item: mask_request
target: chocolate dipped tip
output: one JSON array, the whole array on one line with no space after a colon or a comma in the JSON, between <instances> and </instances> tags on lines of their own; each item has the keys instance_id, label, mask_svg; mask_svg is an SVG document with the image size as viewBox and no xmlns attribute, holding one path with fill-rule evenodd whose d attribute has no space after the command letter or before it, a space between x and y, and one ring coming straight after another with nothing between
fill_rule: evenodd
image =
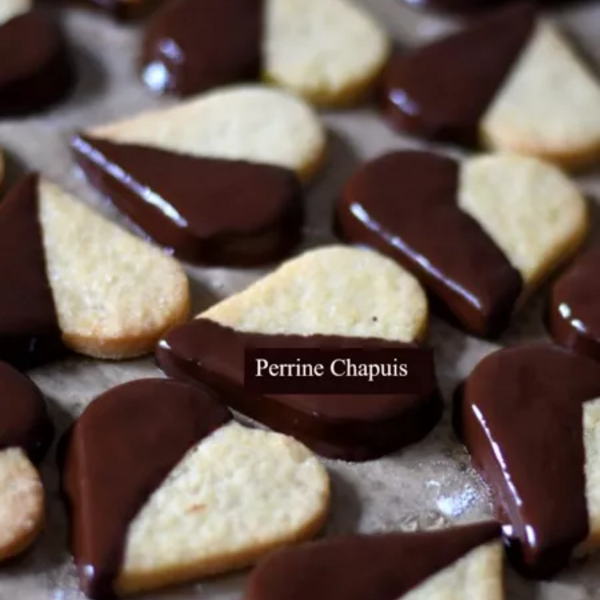
<instances>
[{"instance_id":1,"label":"chocolate dipped tip","mask_svg":"<svg viewBox=\"0 0 600 600\"><path fill-rule=\"evenodd\" d=\"M48 280L38 205L38 175L28 175L19 180L11 189L0 204L0 276L4 284L0 296L0 359L22 369L31 368L60 357L65 353L55 308L53 294Z\"/></svg>"},{"instance_id":2,"label":"chocolate dipped tip","mask_svg":"<svg viewBox=\"0 0 600 600\"><path fill-rule=\"evenodd\" d=\"M442 403L437 388L432 392L420 394L334 394L300 393L273 394L249 391L245 385L245 349L251 347L258 348L311 350L327 349L371 348L402 349L413 345L379 339L320 335L275 335L241 332L208 319L200 318L171 330L157 347L156 357L159 365L167 375L186 381L196 382L216 391L221 399L232 408L274 429L293 436L324 456L355 461L370 460L419 440L429 433L441 417Z\"/></svg>"},{"instance_id":3,"label":"chocolate dipped tip","mask_svg":"<svg viewBox=\"0 0 600 600\"><path fill-rule=\"evenodd\" d=\"M433 307L442 307L441 315L450 314L459 325L468 332L481 337L494 338L507 326L523 286L521 275L477 221L459 207L460 165L455 159L424 151L398 151L386 154L361 166L348 181L336 208L336 228L340 236L349 243L373 248L389 256L414 274L434 297Z\"/></svg>"},{"instance_id":4,"label":"chocolate dipped tip","mask_svg":"<svg viewBox=\"0 0 600 600\"><path fill-rule=\"evenodd\" d=\"M89 181L156 242L172 250L182 259L201 264L252 265L269 263L286 255L300 240L303 221L302 187L296 175L290 170L277 166L234 160L199 157L133 144L125 144L79 135L72 140L73 153Z\"/></svg>"},{"instance_id":5,"label":"chocolate dipped tip","mask_svg":"<svg viewBox=\"0 0 600 600\"><path fill-rule=\"evenodd\" d=\"M23 115L45 109L64 98L74 84L74 67L62 33L58 26L39 10L32 10L15 17L0 26L0 116L8 116Z\"/></svg>"},{"instance_id":6,"label":"chocolate dipped tip","mask_svg":"<svg viewBox=\"0 0 600 600\"><path fill-rule=\"evenodd\" d=\"M184 96L198 93L211 88L241 81L259 80L262 60L263 8L264 0L176 0L165 5L153 18L144 35L141 58L142 77L147 86L155 92L169 92Z\"/></svg>"},{"instance_id":7,"label":"chocolate dipped tip","mask_svg":"<svg viewBox=\"0 0 600 600\"><path fill-rule=\"evenodd\" d=\"M341 536L305 544L275 552L255 569L248 580L244 595L244 600L356 600L397 600L432 576L461 558L475 548L500 538L500 526L494 522L486 522L428 532Z\"/></svg>"},{"instance_id":8,"label":"chocolate dipped tip","mask_svg":"<svg viewBox=\"0 0 600 600\"><path fill-rule=\"evenodd\" d=\"M536 18L535 4L524 2L507 6L472 21L462 30L409 53L395 55L389 63L382 80L382 103L384 115L395 128L413 135L474 146L479 145L479 123L532 34Z\"/></svg>"},{"instance_id":9,"label":"chocolate dipped tip","mask_svg":"<svg viewBox=\"0 0 600 600\"><path fill-rule=\"evenodd\" d=\"M0 361L0 449L15 447L23 449L33 463L39 463L45 455L51 443L54 431L54 427L49 417L43 395L37 386L27 377L6 363Z\"/></svg>"},{"instance_id":10,"label":"chocolate dipped tip","mask_svg":"<svg viewBox=\"0 0 600 600\"><path fill-rule=\"evenodd\" d=\"M520 345L495 351L481 361L456 393L453 419L456 432L471 454L473 464L490 489L497 517L502 523L511 561L522 574L537 578L546 578L567 564L575 548L588 536L589 528L584 467L586 460L583 438L584 402L600 397L600 370L594 361L550 344L538 343Z\"/></svg>"},{"instance_id":11,"label":"chocolate dipped tip","mask_svg":"<svg viewBox=\"0 0 600 600\"><path fill-rule=\"evenodd\" d=\"M579 353L600 361L600 245L596 244L589 249L571 265L555 283L552 288L547 309L546 320L549 333L556 342Z\"/></svg>"},{"instance_id":12,"label":"chocolate dipped tip","mask_svg":"<svg viewBox=\"0 0 600 600\"><path fill-rule=\"evenodd\" d=\"M146 379L127 383L108 390L88 405L69 433L62 450L62 485L71 514L71 546L80 577L81 588L91 599L100 600L115 597L113 582L118 575L129 525L150 496L161 484L175 466L194 445L231 420L231 413L208 393L199 387L164 379Z\"/></svg>"}]
</instances>

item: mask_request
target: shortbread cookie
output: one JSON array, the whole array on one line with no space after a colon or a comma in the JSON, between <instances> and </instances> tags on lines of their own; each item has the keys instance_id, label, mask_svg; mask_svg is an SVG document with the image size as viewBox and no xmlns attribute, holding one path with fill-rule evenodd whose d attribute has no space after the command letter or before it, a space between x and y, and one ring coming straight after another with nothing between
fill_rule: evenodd
<instances>
[{"instance_id":1,"label":"shortbread cookie","mask_svg":"<svg viewBox=\"0 0 600 600\"><path fill-rule=\"evenodd\" d=\"M352 103L364 96L378 77L389 55L390 43L386 34L368 14L351 0L202 0L176 0L163 8L149 26L144 39L142 55L142 72L145 83L153 90L187 95L197 93L216 86L256 79L262 74L266 79L321 105L336 105Z\"/></svg>"},{"instance_id":2,"label":"shortbread cookie","mask_svg":"<svg viewBox=\"0 0 600 600\"><path fill-rule=\"evenodd\" d=\"M555 346L540 343L522 345L496 351L478 364L457 395L455 411L455 424L457 432L471 454L473 463L490 488L498 517L503 523L511 558L517 567L528 574L545 578L566 564L578 546L591 551L600 545L600 498L598 476L600 469L600 371L596 362Z\"/></svg>"},{"instance_id":3,"label":"shortbread cookie","mask_svg":"<svg viewBox=\"0 0 600 600\"><path fill-rule=\"evenodd\" d=\"M571 48L553 24L537 18L532 5L520 4L505 8L470 25L467 29L409 54L400 55L392 61L385 78L385 111L395 125L414 134L471 144L481 141L491 148L534 156L566 166L576 166L593 161L600 156L600 117L596 108L600 103L600 84Z\"/></svg>"},{"instance_id":4,"label":"shortbread cookie","mask_svg":"<svg viewBox=\"0 0 600 600\"><path fill-rule=\"evenodd\" d=\"M86 408L67 439L63 470L63 484L72 514L72 546L84 593L95 599L128 594L238 569L252 564L273 549L313 536L323 524L329 504L329 482L325 469L303 445L282 435L246 428L233 421L228 410L201 388L169 380L147 379L121 385L106 392Z\"/></svg>"},{"instance_id":5,"label":"shortbread cookie","mask_svg":"<svg viewBox=\"0 0 600 600\"><path fill-rule=\"evenodd\" d=\"M70 89L73 81L73 68L62 33L54 23L43 13L33 9L30 2L26 0L4 0L0 7L0 116L24 114L43 109L63 98ZM23 40L28 40L27 44L23 45Z\"/></svg>"},{"instance_id":6,"label":"shortbread cookie","mask_svg":"<svg viewBox=\"0 0 600 600\"><path fill-rule=\"evenodd\" d=\"M111 223L50 182L32 175L17 183L0 205L0 254L3 258L0 269L5 286L0 298L0 358L23 367L29 367L54 357L64 345L78 352L101 358L125 358L150 352L163 332L186 318L189 310L189 294L187 278L178 263L155 248Z\"/></svg>"},{"instance_id":7,"label":"shortbread cookie","mask_svg":"<svg viewBox=\"0 0 600 600\"><path fill-rule=\"evenodd\" d=\"M386 34L377 23L356 4L347 0L267 0L266 38L263 42L264 62L264 73L268 80L293 91L320 105L341 105L353 103L364 97L379 76L390 54L391 44Z\"/></svg>"},{"instance_id":8,"label":"shortbread cookie","mask_svg":"<svg viewBox=\"0 0 600 600\"><path fill-rule=\"evenodd\" d=\"M344 536L306 544L276 552L260 564L250 576L243 600L375 600L504 600L503 571L503 554L498 523L488 522L428 532Z\"/></svg>"},{"instance_id":9,"label":"shortbread cookie","mask_svg":"<svg viewBox=\"0 0 600 600\"><path fill-rule=\"evenodd\" d=\"M157 352L158 363L167 374L179 378L196 380L215 389L232 408L284 433L290 433L323 455L351 460L365 460L376 457L425 437L437 421L442 410L435 388L421 394L392 394L334 395L307 393L295 395L254 393L247 390L244 384L244 351L246 347L308 349L336 349L361 348L400 349L413 346L424 335L427 323L427 302L423 290L415 279L388 259L370 251L335 246L311 251L287 263L246 290L216 305L191 322L171 330L160 343Z\"/></svg>"},{"instance_id":10,"label":"shortbread cookie","mask_svg":"<svg viewBox=\"0 0 600 600\"><path fill-rule=\"evenodd\" d=\"M581 244L588 231L588 216L585 201L574 185L556 168L532 158L509 155L487 155L460 161L426 152L403 151L385 155L362 166L347 183L337 208L337 227L342 237L352 243L373 247L389 255L414 273L464 329L479 336L494 337L506 327L514 310L556 266L566 260Z\"/></svg>"},{"instance_id":11,"label":"shortbread cookie","mask_svg":"<svg viewBox=\"0 0 600 600\"><path fill-rule=\"evenodd\" d=\"M145 114L127 121L98 128L74 139L73 148L77 159L91 183L95 186L157 242L173 250L182 258L202 263L243 265L270 262L288 253L299 241L303 222L302 191L298 178L311 178L323 161L325 150L325 133L315 113L303 102L285 93L266 87L254 86L233 88L211 93L182 105Z\"/></svg>"},{"instance_id":12,"label":"shortbread cookie","mask_svg":"<svg viewBox=\"0 0 600 600\"><path fill-rule=\"evenodd\" d=\"M556 342L600 361L600 281L598 277L600 270L600 245L596 244L585 252L553 285L549 302L547 316L547 323L550 334Z\"/></svg>"},{"instance_id":13,"label":"shortbread cookie","mask_svg":"<svg viewBox=\"0 0 600 600\"><path fill-rule=\"evenodd\" d=\"M44 492L41 480L34 464L41 460L46 452L52 439L53 427L49 419L42 394L32 381L5 363L0 362L0 412L2 416L0 427L0 560L4 560L21 553L34 542L44 525Z\"/></svg>"}]
</instances>

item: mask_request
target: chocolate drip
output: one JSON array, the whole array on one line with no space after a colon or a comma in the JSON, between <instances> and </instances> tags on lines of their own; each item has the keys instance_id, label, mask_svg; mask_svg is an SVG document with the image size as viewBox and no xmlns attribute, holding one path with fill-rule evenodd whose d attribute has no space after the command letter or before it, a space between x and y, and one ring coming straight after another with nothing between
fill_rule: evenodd
<instances>
[{"instance_id":1,"label":"chocolate drip","mask_svg":"<svg viewBox=\"0 0 600 600\"><path fill-rule=\"evenodd\" d=\"M429 532L342 536L278 551L259 565L249 579L243 600L355 600L397 600L438 572L451 565L477 547L499 538L500 528L496 523L489 522Z\"/></svg>"},{"instance_id":2,"label":"chocolate drip","mask_svg":"<svg viewBox=\"0 0 600 600\"><path fill-rule=\"evenodd\" d=\"M578 352L600 361L600 245L596 245L587 251L570 267L554 285L551 295L548 314L548 328L555 341Z\"/></svg>"},{"instance_id":3,"label":"chocolate drip","mask_svg":"<svg viewBox=\"0 0 600 600\"><path fill-rule=\"evenodd\" d=\"M535 22L535 6L527 3L514 5L482 18L462 31L410 53L395 56L385 72L383 87L385 113L395 127L416 135L475 146L479 140L479 122L532 34Z\"/></svg>"},{"instance_id":4,"label":"chocolate drip","mask_svg":"<svg viewBox=\"0 0 600 600\"><path fill-rule=\"evenodd\" d=\"M491 489L497 514L502 523L511 549L510 555L516 566L528 575L546 577L567 563L575 546L587 537L589 529L585 489L583 430L583 402L600 397L600 370L596 362L547 344L531 344L499 350L480 362L457 395L454 418L457 433L471 454L474 465Z\"/></svg>"},{"instance_id":5,"label":"chocolate drip","mask_svg":"<svg viewBox=\"0 0 600 600\"><path fill-rule=\"evenodd\" d=\"M0 295L0 359L22 368L29 368L55 358L64 351L61 341L61 333L58 323L51 289L47 278L42 233L38 217L38 177L30 174L19 181L0 204L0 273L3 291Z\"/></svg>"},{"instance_id":6,"label":"chocolate drip","mask_svg":"<svg viewBox=\"0 0 600 600\"><path fill-rule=\"evenodd\" d=\"M403 151L388 154L363 166L347 184L337 210L337 227L342 237L349 242L372 247L390 256L415 274L454 316L468 332L485 337L494 336L506 327L522 288L521 276L479 224L458 206L459 164L452 159L425 152Z\"/></svg>"},{"instance_id":7,"label":"chocolate drip","mask_svg":"<svg viewBox=\"0 0 600 600\"><path fill-rule=\"evenodd\" d=\"M114 596L113 583L119 572L128 527L150 496L161 484L169 473L191 448L231 419L229 411L200 388L164 379L148 379L128 383L109 390L87 407L71 431L64 456L63 487L71 510L72 528L72 549L79 572L81 588L91 598L105 598Z\"/></svg>"},{"instance_id":8,"label":"chocolate drip","mask_svg":"<svg viewBox=\"0 0 600 600\"><path fill-rule=\"evenodd\" d=\"M48 415L43 395L33 382L6 363L0 362L0 438L0 449L16 447L22 448L33 462L39 462L45 454L52 440L54 429Z\"/></svg>"},{"instance_id":9,"label":"chocolate drip","mask_svg":"<svg viewBox=\"0 0 600 600\"><path fill-rule=\"evenodd\" d=\"M186 260L211 264L247 265L263 263L280 258L300 241L303 213L301 185L293 172L279 167L238 161L195 157L163 150L128 144L118 144L103 140L78 137L72 143L78 161L90 182L155 240Z\"/></svg>"},{"instance_id":10,"label":"chocolate drip","mask_svg":"<svg viewBox=\"0 0 600 600\"><path fill-rule=\"evenodd\" d=\"M155 16L146 33L143 44L142 57L143 79L148 86L157 92L173 92L183 96L198 93L209 88L246 80L256 80L260 77L262 46L263 12L263 0L178 0L168 4Z\"/></svg>"},{"instance_id":11,"label":"chocolate drip","mask_svg":"<svg viewBox=\"0 0 600 600\"><path fill-rule=\"evenodd\" d=\"M418 440L425 436L439 420L442 408L438 394L420 395L382 394L378 395L258 394L248 392L244 386L244 351L246 347L307 349L340 348L406 348L407 344L371 338L366 339L318 335L307 336L291 335L271 335L240 332L206 319L197 319L172 330L158 346L157 359L160 366L170 376L198 382L221 393L223 401L236 410L282 432L293 435L323 455L350 460L365 460L377 457Z\"/></svg>"},{"instance_id":12,"label":"chocolate drip","mask_svg":"<svg viewBox=\"0 0 600 600\"><path fill-rule=\"evenodd\" d=\"M0 115L18 115L40 110L62 99L72 86L73 80L73 69L62 34L55 24L38 11L29 11L10 20L0 26Z\"/></svg>"}]
</instances>

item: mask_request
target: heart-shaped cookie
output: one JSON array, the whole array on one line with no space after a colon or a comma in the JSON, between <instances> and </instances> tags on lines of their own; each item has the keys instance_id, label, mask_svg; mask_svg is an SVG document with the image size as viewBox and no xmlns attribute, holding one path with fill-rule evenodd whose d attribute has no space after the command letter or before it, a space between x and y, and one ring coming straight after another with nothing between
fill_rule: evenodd
<instances>
[{"instance_id":1,"label":"heart-shaped cookie","mask_svg":"<svg viewBox=\"0 0 600 600\"><path fill-rule=\"evenodd\" d=\"M243 427L232 420L230 412L199 387L164 379L147 379L128 383L107 391L86 408L68 436L64 458L63 485L71 509L73 553L79 569L82 588L91 598L105 598L114 594L123 595L238 569L253 563L273 549L314 535L324 522L329 502L328 474L315 457L300 443L281 435Z\"/></svg>"},{"instance_id":2,"label":"heart-shaped cookie","mask_svg":"<svg viewBox=\"0 0 600 600\"><path fill-rule=\"evenodd\" d=\"M193 321L171 330L160 343L157 352L157 361L167 374L184 379L192 379L217 390L231 407L277 430L292 434L324 455L352 460L370 459L421 439L436 424L441 412L440 400L435 390L420 394L271 394L251 392L244 385L244 352L246 347L339 350L353 348L402 349L413 346L424 334L427 323L427 302L423 291L415 279L388 259L370 251L339 247L330 247L312 251L290 261L246 290L214 306Z\"/></svg>"},{"instance_id":3,"label":"heart-shaped cookie","mask_svg":"<svg viewBox=\"0 0 600 600\"><path fill-rule=\"evenodd\" d=\"M0 361L0 560L4 560L22 552L32 544L40 532L44 524L44 492L41 480L34 464L41 460L49 447L53 434L53 427L47 413L44 398L34 383L7 364Z\"/></svg>"},{"instance_id":4,"label":"heart-shaped cookie","mask_svg":"<svg viewBox=\"0 0 600 600\"><path fill-rule=\"evenodd\" d=\"M28 0L5 0L0 8L0 116L30 113L44 108L62 99L71 87L73 80L73 68L61 31L43 13L32 9L32 3ZM27 44L23 44L24 39L29 40Z\"/></svg>"},{"instance_id":5,"label":"heart-shaped cookie","mask_svg":"<svg viewBox=\"0 0 600 600\"><path fill-rule=\"evenodd\" d=\"M485 337L495 336L505 328L515 308L560 263L567 259L579 246L587 233L588 217L585 202L575 186L556 168L531 158L505 155L489 155L458 161L428 152L402 151L385 155L362 166L347 183L336 211L337 228L343 238L352 243L373 247L391 256L421 279L447 312L468 332Z\"/></svg>"},{"instance_id":6,"label":"heart-shaped cookie","mask_svg":"<svg viewBox=\"0 0 600 600\"><path fill-rule=\"evenodd\" d=\"M600 540L600 499L598 481L600 465L600 371L596 362L555 346L540 343L517 346L496 351L481 361L457 393L454 419L457 432L471 454L473 463L490 488L498 517L503 524L510 550L509 554L516 566L529 575L546 577L564 565L578 546L590 550L598 547Z\"/></svg>"},{"instance_id":7,"label":"heart-shaped cookie","mask_svg":"<svg viewBox=\"0 0 600 600\"><path fill-rule=\"evenodd\" d=\"M385 113L395 125L414 134L471 144L481 141L486 145L495 149L531 155L567 166L577 166L596 160L600 154L600 117L596 108L600 102L600 84L575 53L554 25L536 17L533 4L517 4L481 18L462 31L410 53L395 57L387 70L384 83Z\"/></svg>"},{"instance_id":8,"label":"heart-shaped cookie","mask_svg":"<svg viewBox=\"0 0 600 600\"><path fill-rule=\"evenodd\" d=\"M600 270L600 246L596 244L579 257L557 281L552 288L548 309L547 322L549 331L556 342L600 361L600 288L598 274Z\"/></svg>"},{"instance_id":9,"label":"heart-shaped cookie","mask_svg":"<svg viewBox=\"0 0 600 600\"><path fill-rule=\"evenodd\" d=\"M450 600L456 598L502 600L504 596L502 546L499 539L500 529L496 523L488 522L428 532L344 536L306 544L277 552L263 561L250 575L243 600L382 600Z\"/></svg>"},{"instance_id":10,"label":"heart-shaped cookie","mask_svg":"<svg viewBox=\"0 0 600 600\"><path fill-rule=\"evenodd\" d=\"M380 73L389 54L390 44L386 35L364 10L349 0L202 0L176 0L163 8L152 21L145 35L142 54L143 79L152 90L175 92L182 95L194 94L216 86L257 79L262 73L266 79L320 104L335 105L352 103L365 95Z\"/></svg>"},{"instance_id":11,"label":"heart-shaped cookie","mask_svg":"<svg viewBox=\"0 0 600 600\"><path fill-rule=\"evenodd\" d=\"M176 261L92 211L49 181L30 175L16 184L0 205L0 273L4 284L0 299L0 358L23 367L29 367L54 357L64 345L83 354L105 358L120 358L139 355L151 351L157 339L169 327L185 319L189 310L189 294L187 277Z\"/></svg>"},{"instance_id":12,"label":"heart-shaped cookie","mask_svg":"<svg viewBox=\"0 0 600 600\"><path fill-rule=\"evenodd\" d=\"M288 252L299 240L303 223L302 194L298 176L304 179L312 176L323 161L325 150L325 133L315 113L300 100L270 88L256 86L235 88L214 92L175 107L145 114L127 121L93 129L88 135L76 137L73 143L74 152L89 181L155 240L173 250L184 259L213 264L246 264L270 262Z\"/></svg>"}]
</instances>

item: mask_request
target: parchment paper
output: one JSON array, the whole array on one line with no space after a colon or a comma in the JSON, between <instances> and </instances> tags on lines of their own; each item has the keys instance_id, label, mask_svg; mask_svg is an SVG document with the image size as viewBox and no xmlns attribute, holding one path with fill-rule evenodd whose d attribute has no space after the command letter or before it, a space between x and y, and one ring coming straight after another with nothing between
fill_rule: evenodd
<instances>
[{"instance_id":1,"label":"parchment paper","mask_svg":"<svg viewBox=\"0 0 600 600\"><path fill-rule=\"evenodd\" d=\"M45 115L24 120L0 121L0 146L8 150L12 162L11 177L21 168L39 170L116 220L120 220L113 209L89 188L76 170L68 151L69 134L78 128L97 124L171 102L153 97L141 84L135 69L140 25L118 25L105 16L77 8L59 9L78 62L80 82L71 99ZM491 513L482 484L470 468L468 458L451 433L447 409L443 420L423 442L388 457L360 465L328 461L333 483L333 507L326 533L369 532L437 527L479 519ZM422 145L390 131L371 108L322 114L330 133L330 164L309 192L309 215L305 247L333 241L330 231L331 208L344 181L358 163L391 149ZM66 517L59 496L53 450L42 465L43 476L48 498L48 527L31 553L0 570L0 600L83 600L67 547ZM117 384L137 378L160 375L151 358L112 364L76 357L30 373L50 399L52 414L60 434L96 395ZM543 290L515 319L509 331L495 344L474 340L432 316L429 341L435 347L438 374L446 402L452 389L484 355L500 345L545 337L541 319ZM600 557L573 565L550 583L526 582L511 572L507 573L510 600L585 600L600 597ZM362 0L389 29L400 47L410 47L441 34L455 26L450 20L415 13L396 0ZM223 297L241 289L267 270L190 269L196 313ZM596 66L600 65L600 1L553 12ZM239 598L246 574L240 573L144 597L166 600L231 600ZM590 198L600 197L600 167L577 178Z\"/></svg>"}]
</instances>

